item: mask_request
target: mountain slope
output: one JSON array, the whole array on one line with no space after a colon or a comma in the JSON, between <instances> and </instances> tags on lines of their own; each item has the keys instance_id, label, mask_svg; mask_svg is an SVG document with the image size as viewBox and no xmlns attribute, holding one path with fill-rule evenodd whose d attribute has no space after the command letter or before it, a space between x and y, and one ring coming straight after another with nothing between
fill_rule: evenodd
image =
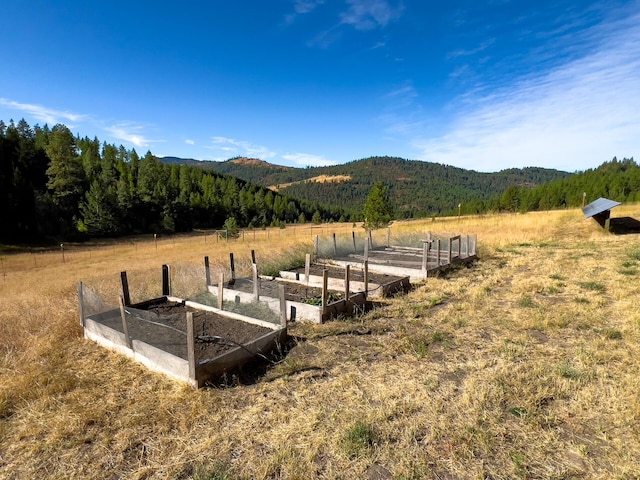
<instances>
[{"instance_id":1,"label":"mountain slope","mask_svg":"<svg viewBox=\"0 0 640 480\"><path fill-rule=\"evenodd\" d=\"M192 165L196 163L200 166L273 188L292 197L339 206L349 211L360 211L373 184L380 181L388 187L390 198L398 217L417 217L454 211L461 202L468 213L475 210L474 204L490 199L501 194L510 187L533 187L570 176L568 172L534 167L519 169L510 169L495 173L483 173L440 164L390 157L372 157L345 164L325 167L301 168L284 167L253 159L237 158L222 162L207 162L187 161ZM335 180L326 182L327 177Z\"/></svg>"}]
</instances>

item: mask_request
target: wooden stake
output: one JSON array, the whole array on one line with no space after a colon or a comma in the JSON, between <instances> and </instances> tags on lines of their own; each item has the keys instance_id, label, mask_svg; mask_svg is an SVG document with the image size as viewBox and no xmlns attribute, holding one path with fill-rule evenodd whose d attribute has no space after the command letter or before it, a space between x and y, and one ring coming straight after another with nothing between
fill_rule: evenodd
<instances>
[{"instance_id":1,"label":"wooden stake","mask_svg":"<svg viewBox=\"0 0 640 480\"><path fill-rule=\"evenodd\" d=\"M317 235L315 236L314 245L314 261L317 261L319 252L319 236Z\"/></svg>"},{"instance_id":2,"label":"wooden stake","mask_svg":"<svg viewBox=\"0 0 640 480\"><path fill-rule=\"evenodd\" d=\"M252 264L256 264L256 258L255 249L254 251L252 248L251 253Z\"/></svg>"},{"instance_id":3,"label":"wooden stake","mask_svg":"<svg viewBox=\"0 0 640 480\"><path fill-rule=\"evenodd\" d=\"M425 272L427 271L428 256L428 252L429 248L428 249L429 243L427 242L423 242L423 246L422 265L422 271Z\"/></svg>"},{"instance_id":4,"label":"wooden stake","mask_svg":"<svg viewBox=\"0 0 640 480\"><path fill-rule=\"evenodd\" d=\"M368 260L365 260L364 263L363 267L364 273L364 290L365 298L369 297L368 296L369 273L368 268Z\"/></svg>"},{"instance_id":5,"label":"wooden stake","mask_svg":"<svg viewBox=\"0 0 640 480\"><path fill-rule=\"evenodd\" d=\"M337 234L333 233L333 239L334 253L334 257L337 257L337 244L336 235Z\"/></svg>"},{"instance_id":6,"label":"wooden stake","mask_svg":"<svg viewBox=\"0 0 640 480\"><path fill-rule=\"evenodd\" d=\"M441 256L441 252L440 251L441 247L440 243L441 243L440 239L438 239L436 240L437 258L437 264L436 262L437 267L440 267Z\"/></svg>"},{"instance_id":7,"label":"wooden stake","mask_svg":"<svg viewBox=\"0 0 640 480\"><path fill-rule=\"evenodd\" d=\"M349 305L350 291L350 265L347 264L345 268L345 276L344 287L345 301L347 305Z\"/></svg>"},{"instance_id":8,"label":"wooden stake","mask_svg":"<svg viewBox=\"0 0 640 480\"><path fill-rule=\"evenodd\" d=\"M280 312L280 316L281 326L286 329L287 326L287 315L286 300L285 285L280 283L279 288Z\"/></svg>"},{"instance_id":9,"label":"wooden stake","mask_svg":"<svg viewBox=\"0 0 640 480\"><path fill-rule=\"evenodd\" d=\"M231 277L228 286L231 287L235 284L236 278L235 267L234 258L234 254L230 252L230 257Z\"/></svg>"},{"instance_id":10,"label":"wooden stake","mask_svg":"<svg viewBox=\"0 0 640 480\"><path fill-rule=\"evenodd\" d=\"M85 323L84 300L83 291L83 283L79 281L77 288L79 303L80 324L84 329Z\"/></svg>"},{"instance_id":11,"label":"wooden stake","mask_svg":"<svg viewBox=\"0 0 640 480\"><path fill-rule=\"evenodd\" d=\"M253 265L252 263L253 283L253 291L255 303L259 301L259 281L257 265L254 263Z\"/></svg>"},{"instance_id":12,"label":"wooden stake","mask_svg":"<svg viewBox=\"0 0 640 480\"><path fill-rule=\"evenodd\" d=\"M220 272L218 286L218 308L223 311L224 289L224 272Z\"/></svg>"},{"instance_id":13,"label":"wooden stake","mask_svg":"<svg viewBox=\"0 0 640 480\"><path fill-rule=\"evenodd\" d=\"M124 303L127 306L131 304L131 302L128 283L126 270L121 272L121 277L122 295Z\"/></svg>"},{"instance_id":14,"label":"wooden stake","mask_svg":"<svg viewBox=\"0 0 640 480\"><path fill-rule=\"evenodd\" d=\"M311 256L310 254L306 254L305 259L305 281L307 288L309 284L310 268L310 264Z\"/></svg>"},{"instance_id":15,"label":"wooden stake","mask_svg":"<svg viewBox=\"0 0 640 480\"><path fill-rule=\"evenodd\" d=\"M119 304L120 308L123 331L125 338L126 343L128 348L132 350L132 342L128 330L128 326L126 317L125 306L124 301L122 296L119 296Z\"/></svg>"},{"instance_id":16,"label":"wooden stake","mask_svg":"<svg viewBox=\"0 0 640 480\"><path fill-rule=\"evenodd\" d=\"M322 297L322 316L323 314L323 317L327 310L328 294L328 270L324 268L323 272L323 276Z\"/></svg>"},{"instance_id":17,"label":"wooden stake","mask_svg":"<svg viewBox=\"0 0 640 480\"><path fill-rule=\"evenodd\" d=\"M211 285L211 276L209 259L208 255L204 257L205 271L206 285L207 287Z\"/></svg>"},{"instance_id":18,"label":"wooden stake","mask_svg":"<svg viewBox=\"0 0 640 480\"><path fill-rule=\"evenodd\" d=\"M352 235L353 247L354 253L356 253L356 238L355 233L356 232L352 231Z\"/></svg>"},{"instance_id":19,"label":"wooden stake","mask_svg":"<svg viewBox=\"0 0 640 480\"><path fill-rule=\"evenodd\" d=\"M369 242L367 241L365 241L364 250L364 260L367 261L368 261L369 255Z\"/></svg>"},{"instance_id":20,"label":"wooden stake","mask_svg":"<svg viewBox=\"0 0 640 480\"><path fill-rule=\"evenodd\" d=\"M171 293L170 283L169 266L165 264L166 265L162 265L162 295L165 296L169 296Z\"/></svg>"},{"instance_id":21,"label":"wooden stake","mask_svg":"<svg viewBox=\"0 0 640 480\"><path fill-rule=\"evenodd\" d=\"M187 356L188 362L189 378L195 382L196 378L195 348L195 333L193 316L193 312L186 312L187 336Z\"/></svg>"}]
</instances>

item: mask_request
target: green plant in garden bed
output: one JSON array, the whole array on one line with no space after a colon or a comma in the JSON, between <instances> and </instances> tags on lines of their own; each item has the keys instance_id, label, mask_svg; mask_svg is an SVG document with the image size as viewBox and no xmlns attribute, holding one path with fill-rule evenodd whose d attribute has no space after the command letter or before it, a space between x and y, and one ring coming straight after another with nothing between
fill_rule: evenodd
<instances>
[{"instance_id":1,"label":"green plant in garden bed","mask_svg":"<svg viewBox=\"0 0 640 480\"><path fill-rule=\"evenodd\" d=\"M301 302L307 304L315 306L322 306L322 297L308 297L302 299ZM330 304L343 299L345 297L342 295L337 293L329 292L327 296L327 303Z\"/></svg>"}]
</instances>

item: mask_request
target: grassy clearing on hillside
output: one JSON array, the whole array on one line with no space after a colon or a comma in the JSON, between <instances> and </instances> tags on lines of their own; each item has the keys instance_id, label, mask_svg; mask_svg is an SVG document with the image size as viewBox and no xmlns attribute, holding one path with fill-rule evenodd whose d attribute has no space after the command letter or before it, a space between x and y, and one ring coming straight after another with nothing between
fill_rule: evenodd
<instances>
[{"instance_id":1,"label":"grassy clearing on hillside","mask_svg":"<svg viewBox=\"0 0 640 480\"><path fill-rule=\"evenodd\" d=\"M435 478L638 478L640 450L640 312L637 307L638 285L634 280L640 259L640 237L607 235L593 222L584 220L579 210L394 223L392 237L430 231L478 235L479 263L428 281L365 315L319 325L291 324L292 349L259 376L240 375L227 378L224 387L192 390L80 338L75 285L79 279L117 293L118 273L125 269L140 277L159 275L161 263L200 265L207 254L216 268L225 269L231 250L243 270L253 248L259 258L269 259L312 246L312 237L287 236L207 245L199 239L184 238L162 244L156 252L153 242L115 251L110 246L61 262L35 265L29 253L5 258L0 290L0 478L281 478L285 479L336 478L414 479ZM622 206L613 215L640 218L640 206Z\"/></svg>"}]
</instances>

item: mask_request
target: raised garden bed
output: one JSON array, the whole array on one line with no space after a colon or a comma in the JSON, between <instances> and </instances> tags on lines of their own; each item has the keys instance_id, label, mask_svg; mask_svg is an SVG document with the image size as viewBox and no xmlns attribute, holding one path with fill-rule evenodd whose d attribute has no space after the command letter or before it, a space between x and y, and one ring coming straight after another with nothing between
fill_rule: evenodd
<instances>
[{"instance_id":1,"label":"raised garden bed","mask_svg":"<svg viewBox=\"0 0 640 480\"><path fill-rule=\"evenodd\" d=\"M309 321L315 323L321 323L340 314L352 315L357 308L363 309L366 303L366 297L363 292L350 294L348 301L344 298L344 292L333 290L327 292L327 304L322 308L322 289L317 287L303 285L299 283L282 281L263 277L259 279L259 293L257 299L253 281L245 278L236 279L231 286L224 284L223 295L223 300L239 303L246 303L259 301L265 304L275 312L280 312L281 305L280 300L280 286L285 285L285 292L286 316L288 321ZM210 285L208 291L217 296L219 289L217 285Z\"/></svg>"},{"instance_id":2,"label":"raised garden bed","mask_svg":"<svg viewBox=\"0 0 640 480\"><path fill-rule=\"evenodd\" d=\"M267 353L286 338L286 326L255 319L169 296L154 299L124 307L82 317L85 338L135 359L149 368L190 384L194 389L203 386L206 381L235 369L259 355ZM192 342L190 348L187 312L192 314L193 321ZM122 309L125 319L123 323Z\"/></svg>"},{"instance_id":3,"label":"raised garden bed","mask_svg":"<svg viewBox=\"0 0 640 480\"><path fill-rule=\"evenodd\" d=\"M368 284L365 286L364 270L359 268L352 268L349 275L350 291L361 292L366 292L369 297L386 297L401 292L408 291L411 287L408 276L393 275L382 273L368 272ZM323 284L323 272L326 270L328 274L328 288L336 290L344 290L345 274L345 267L314 263L309 265L309 278L305 278L305 267L300 267L287 271L281 271L280 276L284 279L307 285L314 287L321 287Z\"/></svg>"},{"instance_id":4,"label":"raised garden bed","mask_svg":"<svg viewBox=\"0 0 640 480\"><path fill-rule=\"evenodd\" d=\"M423 248L400 246L390 246L365 249L364 253L354 253L330 259L331 263L344 267L348 265L355 268L362 266L366 259L369 271L383 274L403 276L408 276L411 282L419 281L438 274L457 264L465 264L473 262L477 259L476 251L477 241L477 236L464 236L457 235L448 238L432 240L428 238L424 240Z\"/></svg>"}]
</instances>

